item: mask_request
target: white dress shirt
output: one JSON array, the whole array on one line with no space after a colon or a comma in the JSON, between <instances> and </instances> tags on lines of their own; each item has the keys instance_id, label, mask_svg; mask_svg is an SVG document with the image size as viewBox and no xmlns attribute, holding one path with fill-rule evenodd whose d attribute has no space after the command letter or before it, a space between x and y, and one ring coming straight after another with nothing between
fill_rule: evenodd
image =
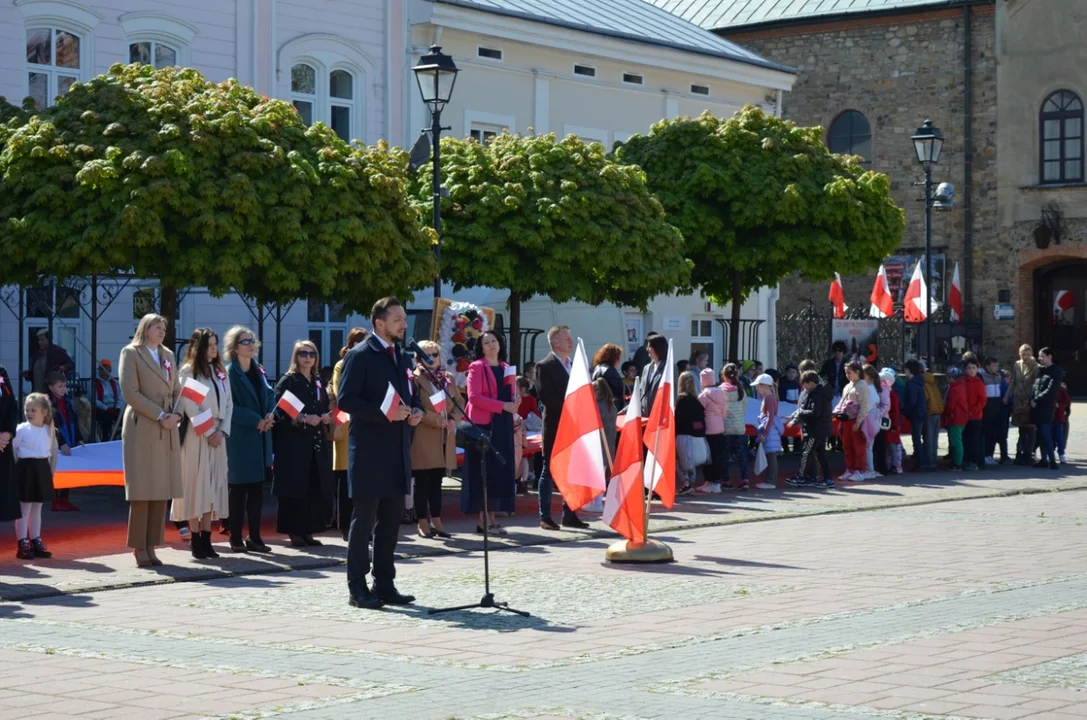
<instances>
[{"instance_id":1,"label":"white dress shirt","mask_svg":"<svg viewBox=\"0 0 1087 720\"><path fill-rule=\"evenodd\" d=\"M12 441L14 450L18 458L27 458L50 459L52 452L52 446L54 439L54 431L49 425L35 426L28 422L23 422L17 426L16 433Z\"/></svg>"}]
</instances>

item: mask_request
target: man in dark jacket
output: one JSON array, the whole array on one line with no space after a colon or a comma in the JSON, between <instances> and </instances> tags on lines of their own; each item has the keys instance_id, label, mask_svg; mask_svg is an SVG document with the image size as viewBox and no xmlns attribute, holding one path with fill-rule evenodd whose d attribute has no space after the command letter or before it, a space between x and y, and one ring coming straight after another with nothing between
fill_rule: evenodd
<instances>
[{"instance_id":1,"label":"man in dark jacket","mask_svg":"<svg viewBox=\"0 0 1087 720\"><path fill-rule=\"evenodd\" d=\"M797 476L787 479L788 484L796 486L824 486L830 488L835 487L826 452L827 439L832 433L832 416L833 395L830 386L823 382L818 373L809 369L801 377L802 396L800 404L789 424L801 423L804 433L803 449ZM815 474L814 469L808 470L813 453L823 478L821 483Z\"/></svg>"},{"instance_id":2,"label":"man in dark jacket","mask_svg":"<svg viewBox=\"0 0 1087 720\"><path fill-rule=\"evenodd\" d=\"M845 374L846 361L845 356L847 348L843 341L835 341L832 346L833 356L825 361L821 368L820 374L825 382L830 386L833 396L840 396L848 381Z\"/></svg>"},{"instance_id":3,"label":"man in dark jacket","mask_svg":"<svg viewBox=\"0 0 1087 720\"><path fill-rule=\"evenodd\" d=\"M345 357L338 390L338 408L351 416L349 435L348 478L354 509L348 540L348 581L351 606L376 610L384 604L404 605L414 601L414 596L399 594L393 583L395 576L394 557L406 495L410 491L411 469L411 430L424 418L420 396L412 377L414 362L396 345L404 340L408 316L398 299L390 297L375 302L371 316L374 331L365 341L355 346ZM367 586L366 575L372 570L368 546L373 535L373 591ZM400 398L395 411L383 408L387 399L394 399L389 389Z\"/></svg>"},{"instance_id":4,"label":"man in dark jacket","mask_svg":"<svg viewBox=\"0 0 1087 720\"><path fill-rule=\"evenodd\" d=\"M1063 372L1059 365L1055 365L1051 349L1046 346L1039 351L1038 360L1041 370L1038 378L1033 385L1030 404L1031 410L1031 421L1037 428L1037 435L1041 450L1041 459L1032 466L1038 468L1058 469L1059 465L1055 452L1053 428L1057 397L1063 376Z\"/></svg>"},{"instance_id":5,"label":"man in dark jacket","mask_svg":"<svg viewBox=\"0 0 1087 720\"><path fill-rule=\"evenodd\" d=\"M928 419L928 403L926 398L924 370L921 364L915 359L911 359L905 364L907 377L904 400L900 414L910 422L914 453L918 470L923 471L931 468L924 443L924 435L925 425Z\"/></svg>"},{"instance_id":6,"label":"man in dark jacket","mask_svg":"<svg viewBox=\"0 0 1087 720\"><path fill-rule=\"evenodd\" d=\"M551 518L551 503L554 486L550 468L550 460L560 421L570 374L574 342L568 326L557 326L550 329L547 335L551 351L537 366L537 385L539 392L539 399L543 406L543 422L542 445L543 464L539 484L539 508L541 529L558 530L560 526ZM563 502L561 526L585 529L589 527Z\"/></svg>"}]
</instances>

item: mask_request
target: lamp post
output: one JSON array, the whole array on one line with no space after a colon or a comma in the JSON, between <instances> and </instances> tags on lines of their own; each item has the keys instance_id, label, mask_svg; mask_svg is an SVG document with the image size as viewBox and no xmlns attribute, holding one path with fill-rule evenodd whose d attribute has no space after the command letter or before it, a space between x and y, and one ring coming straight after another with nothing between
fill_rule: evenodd
<instances>
[{"instance_id":1,"label":"lamp post","mask_svg":"<svg viewBox=\"0 0 1087 720\"><path fill-rule=\"evenodd\" d=\"M451 129L441 125L441 115L445 105L449 102L459 70L450 56L443 53L440 46L434 45L429 48L429 54L422 57L419 62L413 69L423 102L428 106L431 114L431 124L429 130L431 136L432 150L433 218L433 227L438 236L438 242L435 247L438 269L434 285L434 295L436 300L441 294L441 215L440 204L441 198L440 137L441 131Z\"/></svg>"},{"instance_id":2,"label":"lamp post","mask_svg":"<svg viewBox=\"0 0 1087 720\"><path fill-rule=\"evenodd\" d=\"M926 307L925 332L927 350L930 356L929 361L930 366L935 356L932 337L932 221L933 199L932 167L938 164L944 140L942 132L932 124L931 120L926 120L912 137L918 161L925 171L924 195L925 209L925 243Z\"/></svg>"}]
</instances>

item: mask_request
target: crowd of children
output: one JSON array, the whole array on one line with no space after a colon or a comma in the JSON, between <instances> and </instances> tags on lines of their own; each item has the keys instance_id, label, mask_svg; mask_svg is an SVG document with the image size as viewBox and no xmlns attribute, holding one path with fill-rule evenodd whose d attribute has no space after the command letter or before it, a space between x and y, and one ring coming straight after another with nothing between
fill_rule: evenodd
<instances>
[{"instance_id":1,"label":"crowd of children","mask_svg":"<svg viewBox=\"0 0 1087 720\"><path fill-rule=\"evenodd\" d=\"M971 351L947 371L948 386L941 392L936 376L919 360L908 360L901 375L889 366L880 369L857 360L840 360L831 378L819 373L811 360L787 367L784 376L751 362L746 373L736 364L725 365L719 380L711 368L702 369L697 384L691 371L679 374L676 419L679 494L712 494L727 489L748 490L753 456L755 476L764 476L756 488L776 488L779 454L788 449L788 429L800 428L800 437L794 448L801 452L799 471L785 482L798 487L834 487L835 481L860 482L904 472L903 433L912 437L914 471L935 471L938 462L940 429L946 429L951 467L957 471L974 471L988 464L1031 464L1037 468L1056 469L1064 462L1071 402L1049 348L1043 348L1036 359L1026 345L1014 372L1020 376L1018 386L991 356L983 362ZM845 472L835 479L830 472L827 449L838 441L845 456ZM1015 407L1028 409L1016 423L1020 437L1015 461L1009 454L1008 437ZM753 440L746 437L745 406L749 399L761 402ZM780 402L796 403L796 410L786 420L779 416ZM731 483L728 466L734 462L740 468L739 484ZM844 380L835 393L838 373Z\"/></svg>"}]
</instances>

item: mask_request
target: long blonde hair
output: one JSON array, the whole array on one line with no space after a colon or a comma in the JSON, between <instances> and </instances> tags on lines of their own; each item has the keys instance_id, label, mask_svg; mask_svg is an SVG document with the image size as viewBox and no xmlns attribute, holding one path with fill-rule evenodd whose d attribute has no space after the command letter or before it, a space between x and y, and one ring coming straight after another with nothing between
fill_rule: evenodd
<instances>
[{"instance_id":1,"label":"long blonde hair","mask_svg":"<svg viewBox=\"0 0 1087 720\"><path fill-rule=\"evenodd\" d=\"M35 392L27 395L24 401L24 414L26 408L32 405L36 405L43 413L45 420L44 425L48 427L53 427L53 418L52 405L49 399L45 394Z\"/></svg>"},{"instance_id":2,"label":"long blonde hair","mask_svg":"<svg viewBox=\"0 0 1087 720\"><path fill-rule=\"evenodd\" d=\"M153 313L148 313L141 318L129 346L138 347L146 345L146 331L157 324L161 324L168 329L168 323L165 317L161 315Z\"/></svg>"},{"instance_id":3,"label":"long blonde hair","mask_svg":"<svg viewBox=\"0 0 1087 720\"><path fill-rule=\"evenodd\" d=\"M221 355L230 361L236 360L236 349L240 340L246 335L250 336L254 341L255 352L260 350L260 342L255 333L245 326L240 325L236 325L228 331L224 337Z\"/></svg>"},{"instance_id":4,"label":"long blonde hair","mask_svg":"<svg viewBox=\"0 0 1087 720\"><path fill-rule=\"evenodd\" d=\"M298 352L304 348L312 349L317 355L312 370L310 380L319 377L320 359L320 353L314 343L308 340L300 340L295 343L291 356L290 364L287 372L301 374L301 370L298 364Z\"/></svg>"},{"instance_id":5,"label":"long blonde hair","mask_svg":"<svg viewBox=\"0 0 1087 720\"><path fill-rule=\"evenodd\" d=\"M688 396L697 397L696 387L693 373L686 371L680 374L678 381L678 396Z\"/></svg>"}]
</instances>

